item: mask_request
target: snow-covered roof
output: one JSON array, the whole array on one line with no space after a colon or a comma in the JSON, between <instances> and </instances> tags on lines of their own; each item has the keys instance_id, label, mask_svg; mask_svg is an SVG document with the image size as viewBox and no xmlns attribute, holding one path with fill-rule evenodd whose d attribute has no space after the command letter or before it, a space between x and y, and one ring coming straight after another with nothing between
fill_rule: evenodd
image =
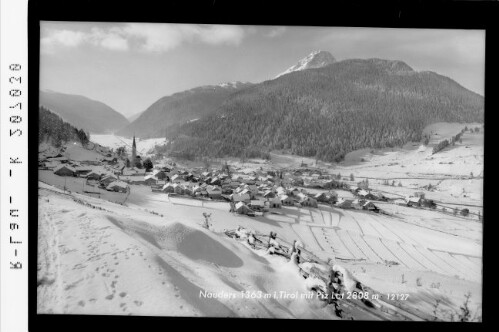
<instances>
[{"instance_id":1,"label":"snow-covered roof","mask_svg":"<svg viewBox=\"0 0 499 332\"><path fill-rule=\"evenodd\" d=\"M65 168L73 172L76 172L75 168L72 167L68 165L64 164L59 164L56 168L55 166L54 172L55 172L64 168Z\"/></svg>"},{"instance_id":2,"label":"snow-covered roof","mask_svg":"<svg viewBox=\"0 0 499 332\"><path fill-rule=\"evenodd\" d=\"M412 202L417 203L422 199L419 197L410 197L406 200L409 202Z\"/></svg>"},{"instance_id":3,"label":"snow-covered roof","mask_svg":"<svg viewBox=\"0 0 499 332\"><path fill-rule=\"evenodd\" d=\"M357 193L361 196L365 196L369 194L369 192L365 190L361 189L363 190L361 190Z\"/></svg>"},{"instance_id":4,"label":"snow-covered roof","mask_svg":"<svg viewBox=\"0 0 499 332\"><path fill-rule=\"evenodd\" d=\"M118 187L123 188L127 188L128 186L128 184L122 181L119 180L111 182L108 186L108 188Z\"/></svg>"}]
</instances>

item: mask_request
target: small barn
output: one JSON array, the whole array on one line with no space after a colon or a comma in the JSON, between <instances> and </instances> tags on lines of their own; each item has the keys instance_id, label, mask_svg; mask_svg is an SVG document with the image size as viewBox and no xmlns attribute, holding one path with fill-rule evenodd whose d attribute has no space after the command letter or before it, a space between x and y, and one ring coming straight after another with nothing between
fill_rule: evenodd
<instances>
[{"instance_id":1,"label":"small barn","mask_svg":"<svg viewBox=\"0 0 499 332\"><path fill-rule=\"evenodd\" d=\"M249 203L251 199L249 193L233 193L231 196L232 200L235 202L245 202Z\"/></svg>"},{"instance_id":2,"label":"small barn","mask_svg":"<svg viewBox=\"0 0 499 332\"><path fill-rule=\"evenodd\" d=\"M376 197L370 192L363 189L359 191L358 192L358 196L364 199L371 200L376 199Z\"/></svg>"},{"instance_id":3,"label":"small barn","mask_svg":"<svg viewBox=\"0 0 499 332\"><path fill-rule=\"evenodd\" d=\"M220 187L216 186L208 186L206 189L207 192L209 197L213 199L220 199L222 194L222 191Z\"/></svg>"},{"instance_id":4,"label":"small barn","mask_svg":"<svg viewBox=\"0 0 499 332\"><path fill-rule=\"evenodd\" d=\"M280 197L276 196L275 197L269 200L269 206L272 208L281 208L282 204Z\"/></svg>"},{"instance_id":5,"label":"small barn","mask_svg":"<svg viewBox=\"0 0 499 332\"><path fill-rule=\"evenodd\" d=\"M265 206L264 201L260 200L251 200L249 205L252 210L255 211L263 211Z\"/></svg>"},{"instance_id":6,"label":"small barn","mask_svg":"<svg viewBox=\"0 0 499 332\"><path fill-rule=\"evenodd\" d=\"M271 199L276 197L276 195L273 191L269 190L268 190L264 192L263 197L268 198L266 199Z\"/></svg>"},{"instance_id":7,"label":"small barn","mask_svg":"<svg viewBox=\"0 0 499 332\"><path fill-rule=\"evenodd\" d=\"M350 209L354 208L353 204L353 200L347 199L340 199L336 204L337 207L345 209Z\"/></svg>"},{"instance_id":8,"label":"small barn","mask_svg":"<svg viewBox=\"0 0 499 332\"><path fill-rule=\"evenodd\" d=\"M148 175L144 177L144 182L145 184L150 186L152 185L156 185L157 183L157 178L153 175Z\"/></svg>"},{"instance_id":9,"label":"small barn","mask_svg":"<svg viewBox=\"0 0 499 332\"><path fill-rule=\"evenodd\" d=\"M172 184L171 183L167 183L163 186L162 190L163 192L168 193L172 193L174 192L174 188Z\"/></svg>"},{"instance_id":10,"label":"small barn","mask_svg":"<svg viewBox=\"0 0 499 332\"><path fill-rule=\"evenodd\" d=\"M118 178L111 174L109 174L105 176L100 180L100 183L101 185L106 187L111 183L117 180L117 179Z\"/></svg>"},{"instance_id":11,"label":"small barn","mask_svg":"<svg viewBox=\"0 0 499 332\"><path fill-rule=\"evenodd\" d=\"M65 164L61 164L54 168L54 174L61 176L76 176L76 172L75 168Z\"/></svg>"},{"instance_id":12,"label":"small barn","mask_svg":"<svg viewBox=\"0 0 499 332\"><path fill-rule=\"evenodd\" d=\"M406 200L407 207L408 206L415 206L420 207L421 205L421 201L422 201L421 197L408 197Z\"/></svg>"},{"instance_id":13,"label":"small barn","mask_svg":"<svg viewBox=\"0 0 499 332\"><path fill-rule=\"evenodd\" d=\"M177 194L183 194L184 192L184 188L179 184L178 183L174 183L172 187L173 187L173 192Z\"/></svg>"},{"instance_id":14,"label":"small barn","mask_svg":"<svg viewBox=\"0 0 499 332\"><path fill-rule=\"evenodd\" d=\"M303 206L313 207L317 207L318 205L317 200L302 193L298 193L297 196L299 203Z\"/></svg>"},{"instance_id":15,"label":"small barn","mask_svg":"<svg viewBox=\"0 0 499 332\"><path fill-rule=\"evenodd\" d=\"M129 187L127 183L118 180L118 181L111 182L106 188L106 190L118 192L127 192L129 189Z\"/></svg>"},{"instance_id":16,"label":"small barn","mask_svg":"<svg viewBox=\"0 0 499 332\"><path fill-rule=\"evenodd\" d=\"M371 201L367 201L362 204L362 208L363 210L367 210L375 212L379 212L379 208Z\"/></svg>"},{"instance_id":17,"label":"small barn","mask_svg":"<svg viewBox=\"0 0 499 332\"><path fill-rule=\"evenodd\" d=\"M77 166L79 167L75 167L75 169L77 176L83 177L85 176L92 171L92 168L84 166Z\"/></svg>"},{"instance_id":18,"label":"small barn","mask_svg":"<svg viewBox=\"0 0 499 332\"><path fill-rule=\"evenodd\" d=\"M252 214L253 212L247 205L242 202L237 202L235 206L235 211L239 214Z\"/></svg>"},{"instance_id":19,"label":"small barn","mask_svg":"<svg viewBox=\"0 0 499 332\"><path fill-rule=\"evenodd\" d=\"M291 206L294 205L294 201L290 196L286 195L282 195L279 197L282 204L283 205Z\"/></svg>"},{"instance_id":20,"label":"small barn","mask_svg":"<svg viewBox=\"0 0 499 332\"><path fill-rule=\"evenodd\" d=\"M85 176L88 180L99 180L101 176L100 174L94 171L92 171Z\"/></svg>"}]
</instances>

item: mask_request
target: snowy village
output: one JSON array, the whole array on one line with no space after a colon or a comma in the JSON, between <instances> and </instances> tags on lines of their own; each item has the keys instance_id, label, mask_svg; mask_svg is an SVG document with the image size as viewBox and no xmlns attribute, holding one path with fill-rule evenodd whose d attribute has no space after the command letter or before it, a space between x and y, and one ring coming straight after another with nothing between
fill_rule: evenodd
<instances>
[{"instance_id":1,"label":"snowy village","mask_svg":"<svg viewBox=\"0 0 499 332\"><path fill-rule=\"evenodd\" d=\"M373 59L337 61L329 52L315 51L275 78L261 83L230 82L212 86L203 86L162 98L137 117L127 119L87 98L48 91L40 91L40 121L38 163L38 228L37 309L39 314L66 314L354 320L439 321L481 321L482 297L483 174L484 150L483 97L429 73L416 71L401 61ZM359 112L378 103L397 104L393 111L383 105L375 114L385 120L395 118L387 112L410 112L425 95L427 112L408 125L392 124L394 132L377 134L376 130L392 130L372 120L359 125L359 118L322 118L317 114L300 115L302 103L313 109L318 99L325 103L307 83L309 78L335 77L322 83L329 89L330 82L343 79L351 94L360 92L374 99L357 105ZM373 74L393 90L390 79L405 80L408 92L394 93L393 101L361 79ZM431 84L447 84L463 97L457 101L446 89L418 90L421 81ZM79 117L94 109L107 117L92 116L84 122L71 114L72 106ZM268 108L279 114L294 114L284 121L272 114L254 115ZM294 90L316 97L293 96ZM348 69L352 76L334 76ZM117 117L101 129L112 116Z\"/></svg>"}]
</instances>

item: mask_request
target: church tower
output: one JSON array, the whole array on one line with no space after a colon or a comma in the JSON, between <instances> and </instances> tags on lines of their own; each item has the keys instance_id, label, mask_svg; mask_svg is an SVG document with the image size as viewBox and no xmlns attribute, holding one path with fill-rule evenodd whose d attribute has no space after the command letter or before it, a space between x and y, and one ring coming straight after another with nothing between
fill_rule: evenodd
<instances>
[{"instance_id":1,"label":"church tower","mask_svg":"<svg viewBox=\"0 0 499 332\"><path fill-rule=\"evenodd\" d=\"M137 157L136 152L136 145L135 136L133 136L132 151L132 159L131 161L132 165L135 165L136 155Z\"/></svg>"}]
</instances>

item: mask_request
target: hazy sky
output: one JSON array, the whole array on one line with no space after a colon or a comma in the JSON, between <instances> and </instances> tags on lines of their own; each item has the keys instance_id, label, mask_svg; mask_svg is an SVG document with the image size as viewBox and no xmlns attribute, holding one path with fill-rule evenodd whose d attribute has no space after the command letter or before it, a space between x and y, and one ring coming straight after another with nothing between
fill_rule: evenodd
<instances>
[{"instance_id":1,"label":"hazy sky","mask_svg":"<svg viewBox=\"0 0 499 332\"><path fill-rule=\"evenodd\" d=\"M233 81L260 82L272 78L315 50L329 51L338 61L354 58L380 58L404 61L415 70L430 70L452 78L465 87L482 95L484 91L484 75L485 31L472 30L375 29L371 28L244 26L158 24L142 23L109 23L41 22L40 88L66 93L83 95L107 104L127 117L144 110L161 97L198 86Z\"/></svg>"}]
</instances>

